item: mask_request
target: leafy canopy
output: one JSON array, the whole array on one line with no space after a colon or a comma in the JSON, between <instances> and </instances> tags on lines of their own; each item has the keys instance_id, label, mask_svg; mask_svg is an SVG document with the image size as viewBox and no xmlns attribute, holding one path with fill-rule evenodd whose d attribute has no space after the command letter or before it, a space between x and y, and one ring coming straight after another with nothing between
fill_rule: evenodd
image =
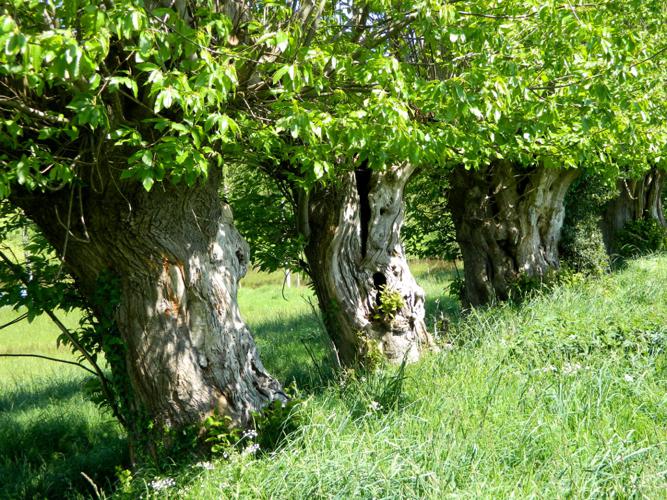
<instances>
[{"instance_id":1,"label":"leafy canopy","mask_svg":"<svg viewBox=\"0 0 667 500\"><path fill-rule=\"evenodd\" d=\"M273 164L276 171L306 185L321 179L335 178L337 170L364 162L375 168L402 161L430 165L478 167L495 158L507 158L525 166L539 161L546 165L609 170L613 176L621 168L640 170L664 162L666 137L663 57L667 51L664 1L638 1L598 3L525 0L441 1L373 1L289 4L281 2L227 3L224 10L214 1L175 2L180 12L156 2L71 0L58 1L18 0L0 10L0 145L0 197L7 197L16 183L30 190L54 189L83 177L81 173L113 159L122 179L138 179L147 190L164 179L191 185L214 165L234 161L253 166Z\"/></svg>"}]
</instances>

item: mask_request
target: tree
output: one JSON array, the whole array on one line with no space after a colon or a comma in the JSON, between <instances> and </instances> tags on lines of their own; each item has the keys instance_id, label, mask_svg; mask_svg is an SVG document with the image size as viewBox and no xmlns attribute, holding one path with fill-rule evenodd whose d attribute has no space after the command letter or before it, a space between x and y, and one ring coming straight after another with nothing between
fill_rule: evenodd
<instances>
[{"instance_id":1,"label":"tree","mask_svg":"<svg viewBox=\"0 0 667 500\"><path fill-rule=\"evenodd\" d=\"M559 267L558 252L558 243L565 213L563 202L568 188L577 175L579 171L539 167L524 170L507 161L497 161L477 172L465 172L459 169L452 172L449 201L463 258L467 302L473 306L510 298L513 287L521 276L534 277L545 277L549 270Z\"/></svg>"},{"instance_id":2,"label":"tree","mask_svg":"<svg viewBox=\"0 0 667 500\"><path fill-rule=\"evenodd\" d=\"M238 312L236 286L248 263L248 247L234 227L230 209L219 200L224 144L236 141L241 130L231 115L254 99L262 100L260 79L271 81L275 59L284 49L286 32L278 29L294 27L294 34L305 46L317 17L317 5L302 3L293 10L277 5L253 5L176 2L174 10L159 3L66 1L55 4L17 1L0 9L0 107L4 116L0 130L0 195L35 222L63 262L83 302L105 328L104 340L92 342L104 352L114 374L127 382L116 390L129 400L125 422L136 439L147 432L147 420L157 439L169 429L196 425L214 411L230 417L236 425L247 425L251 414L272 401L286 399L279 383L264 370L249 332ZM99 290L105 289L114 300L99 301ZM8 264L19 276L23 270ZM121 355L109 349L120 345Z\"/></svg>"},{"instance_id":3,"label":"tree","mask_svg":"<svg viewBox=\"0 0 667 500\"><path fill-rule=\"evenodd\" d=\"M422 258L442 259L453 261L461 258L460 251L456 238L455 227L448 206L447 194L448 190L447 180L438 169L425 168L415 174L406 187L406 222L402 232L407 253L412 256Z\"/></svg>"},{"instance_id":4,"label":"tree","mask_svg":"<svg viewBox=\"0 0 667 500\"><path fill-rule=\"evenodd\" d=\"M641 221L654 221L658 226L667 227L663 205L663 193L666 185L665 180L667 174L664 170L654 167L639 178L622 178L618 180L617 190L619 195L608 202L605 208L602 220L603 233L606 245L610 253L618 251L618 235L629 223Z\"/></svg>"},{"instance_id":5,"label":"tree","mask_svg":"<svg viewBox=\"0 0 667 500\"><path fill-rule=\"evenodd\" d=\"M329 186L318 186L302 199L298 210L305 211L301 233L306 239L305 254L328 332L335 344L341 361L349 366L359 362L367 365L384 359L399 364L402 360L416 361L423 351L433 347L433 342L424 322L424 292L416 283L409 269L400 238L403 215L403 189L412 172L410 166L396 166L377 171L362 167L346 174L344 178Z\"/></svg>"},{"instance_id":6,"label":"tree","mask_svg":"<svg viewBox=\"0 0 667 500\"><path fill-rule=\"evenodd\" d=\"M507 298L515 283L524 278L541 280L549 271L558 267L557 244L563 220L563 199L571 182L584 170L607 172L612 176L632 163L637 171L648 171L664 153L660 98L665 35L660 19L664 18L665 6L658 2L628 2L593 6L579 2L562 5L556 2L504 2L491 1L448 4L432 8L429 16L420 10L398 50L404 50L403 60L412 62L417 86L411 102L432 128L429 134L443 147L433 167L449 175L449 200L465 265L467 302L476 305Z\"/></svg>"},{"instance_id":7,"label":"tree","mask_svg":"<svg viewBox=\"0 0 667 500\"><path fill-rule=\"evenodd\" d=\"M95 326L89 334L98 337L83 345L72 336L71 344L86 356L88 346L104 353L113 375L109 398L124 397L127 403L114 405L125 412L132 437L144 436L147 420L157 439L169 428L198 425L207 414L216 411L245 426L252 412L273 401L285 399L279 384L265 372L236 303L236 287L248 263L248 247L235 229L230 209L219 197L223 180L222 167L234 162L265 168L277 161L291 166L283 171L295 192L323 193L333 185L349 185L350 173L363 165L378 179L390 179L391 196L400 195L407 174L419 160L423 138L406 103L407 88L398 60L372 42L403 15L378 6L381 15L369 17L369 7L304 2L290 6L279 4L192 1L168 3L121 0L103 3L67 0L54 5L21 0L2 8L0 22L0 107L3 111L0 195L36 223L74 280L79 303L89 311ZM381 313L384 323L400 324L404 309L414 308L407 322L422 336L422 292L411 280L408 301L386 287L387 302L377 301L381 287L372 282L372 299L360 297L369 306L368 316ZM397 240L390 237L379 271L407 277ZM16 263L8 265L19 281L25 279ZM370 36L349 35L357 23ZM387 224L387 218L380 226L397 232L400 224ZM400 204L393 203L392 213L399 222Z\"/></svg>"},{"instance_id":8,"label":"tree","mask_svg":"<svg viewBox=\"0 0 667 500\"><path fill-rule=\"evenodd\" d=\"M368 364L383 358L396 362L417 359L423 350L434 345L424 323L424 294L410 273L400 240L403 211L402 191L420 158L425 138L408 105L407 83L397 59L380 48L390 40L384 32L387 23L407 23L401 11L396 12L382 5L377 6L361 3L358 9L342 16L338 6L324 8L320 22L321 37L331 42L318 45L319 50L329 54L323 61L321 51L295 55L295 63L279 68L275 75L277 101L259 111L264 126L251 135L238 153L238 162L257 166L276 182L285 199L291 200L297 233L295 239L302 242L304 260L300 263L312 281L328 330L343 364Z\"/></svg>"}]
</instances>

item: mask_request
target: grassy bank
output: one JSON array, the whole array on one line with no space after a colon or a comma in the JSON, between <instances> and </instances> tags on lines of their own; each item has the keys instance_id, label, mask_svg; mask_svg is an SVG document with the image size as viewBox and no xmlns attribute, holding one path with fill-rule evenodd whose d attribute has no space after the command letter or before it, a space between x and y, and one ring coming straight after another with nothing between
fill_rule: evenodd
<instances>
[{"instance_id":1,"label":"grassy bank","mask_svg":"<svg viewBox=\"0 0 667 500\"><path fill-rule=\"evenodd\" d=\"M138 472L123 497L147 496L181 498L319 498L472 497L487 498L528 497L663 496L667 483L667 256L632 261L627 268L601 280L574 282L533 298L519 306L506 305L472 313L459 320L456 303L444 292L455 271L435 262L420 262L412 268L428 295L429 326L438 323L443 350L408 368L399 398L387 398L384 389L392 380L393 369L371 376L329 377L328 343L308 301L314 299L306 286L281 289L281 276L254 278L258 286L246 284L239 293L242 312L255 334L266 366L283 382L296 381L304 400L298 409L301 425L277 451L259 455L233 453L228 460L213 460L211 469L195 464L163 472L157 479L151 471ZM80 470L109 492L106 481L113 480L113 468L123 460L122 437L110 417L99 413L80 393L81 376L76 368L53 366L43 361L0 360L0 477L4 478L0 497L25 494L93 493ZM19 325L1 332L0 352L45 349L53 355L67 355L53 350L55 332L46 322ZM151 480L173 478L175 486L157 490ZM443 312L454 318L445 333L437 320Z\"/></svg>"}]
</instances>

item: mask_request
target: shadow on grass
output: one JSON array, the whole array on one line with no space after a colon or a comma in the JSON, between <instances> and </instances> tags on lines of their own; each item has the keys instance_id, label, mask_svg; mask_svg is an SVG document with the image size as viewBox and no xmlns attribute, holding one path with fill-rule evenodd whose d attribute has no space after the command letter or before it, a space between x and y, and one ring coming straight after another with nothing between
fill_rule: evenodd
<instances>
[{"instance_id":1,"label":"shadow on grass","mask_svg":"<svg viewBox=\"0 0 667 500\"><path fill-rule=\"evenodd\" d=\"M285 385L296 383L297 387L309 391L314 391L325 387L334 375L333 352L330 341L318 317L313 312L285 320L277 319L263 322L252 325L252 332L259 349L261 357L269 372L280 380Z\"/></svg>"},{"instance_id":2,"label":"shadow on grass","mask_svg":"<svg viewBox=\"0 0 667 500\"><path fill-rule=\"evenodd\" d=\"M443 293L438 296L427 296L425 303L425 316L428 328L432 329L432 321L441 319L444 317L448 318L453 321L457 321L461 314L461 305L460 300L446 293Z\"/></svg>"},{"instance_id":3,"label":"shadow on grass","mask_svg":"<svg viewBox=\"0 0 667 500\"><path fill-rule=\"evenodd\" d=\"M286 385L294 383L301 389L311 392L317 392L328 385L335 375L334 354L330 340L319 317L313 313L308 313L285 320L279 318L272 320L259 322L251 325L253 335L260 351L260 356L269 372ZM443 291L440 295L427 297L425 305L427 326L431 332L434 328L441 328L442 321L457 322L461 313L460 301Z\"/></svg>"},{"instance_id":4,"label":"shadow on grass","mask_svg":"<svg viewBox=\"0 0 667 500\"><path fill-rule=\"evenodd\" d=\"M75 397L80 388L80 382L64 382L41 386L37 391L19 391L3 396L0 417L0 498L72 498L92 497L95 491L81 473L86 474L100 489L109 490L115 479L115 467L128 462L126 442L118 425L109 417L102 416L80 395Z\"/></svg>"},{"instance_id":5,"label":"shadow on grass","mask_svg":"<svg viewBox=\"0 0 667 500\"><path fill-rule=\"evenodd\" d=\"M19 411L23 411L35 408L48 406L52 404L52 400L58 400L63 401L71 398L81 393L82 383L80 380L71 380L56 384L37 387L23 388L17 386L17 389L0 395L0 417L4 412Z\"/></svg>"}]
</instances>

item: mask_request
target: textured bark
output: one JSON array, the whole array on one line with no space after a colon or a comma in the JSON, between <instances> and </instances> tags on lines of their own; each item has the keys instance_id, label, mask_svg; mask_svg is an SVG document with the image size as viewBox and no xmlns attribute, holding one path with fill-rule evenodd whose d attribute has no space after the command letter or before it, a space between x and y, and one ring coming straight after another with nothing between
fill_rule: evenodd
<instances>
[{"instance_id":1,"label":"textured bark","mask_svg":"<svg viewBox=\"0 0 667 500\"><path fill-rule=\"evenodd\" d=\"M532 277L543 277L550 269L559 267L558 252L558 242L564 218L564 198L568 188L578 174L575 170L550 169L539 167L528 170L516 168L508 162L500 161L480 171L469 171L459 168L452 171L449 202L463 259L467 302L472 305L479 305L509 298L512 286L521 275Z\"/></svg>"},{"instance_id":2,"label":"textured bark","mask_svg":"<svg viewBox=\"0 0 667 500\"><path fill-rule=\"evenodd\" d=\"M305 251L311 276L328 332L336 347L341 363L348 365L373 363L380 355L391 362L414 361L418 359L422 351L434 345L424 323L424 292L416 283L409 269L400 240L400 230L403 219L403 189L412 171L411 167L396 167L383 172L373 172L364 168L345 174L337 184L317 187L308 195L299 198L300 226L308 241ZM402 298L403 306L392 315L381 314L380 310L382 289L398 292Z\"/></svg>"},{"instance_id":3,"label":"textured bark","mask_svg":"<svg viewBox=\"0 0 667 500\"><path fill-rule=\"evenodd\" d=\"M660 222L663 226L667 226L664 215L662 204L662 194L665 184L666 172L657 169L653 169L640 179L623 179L618 182L619 196L607 204L603 215L602 226L605 243L610 254L616 250L614 242L616 236L628 222L651 218Z\"/></svg>"},{"instance_id":4,"label":"textured bark","mask_svg":"<svg viewBox=\"0 0 667 500\"><path fill-rule=\"evenodd\" d=\"M158 185L149 193L132 184L125 184L121 195L117 181L108 179L102 188L92 188L32 196L28 193L17 193L13 198L37 224L58 251L66 247L65 263L85 297L93 298L100 273L111 271L121 279L120 304L114 312L114 318L125 347L127 371L135 405L160 428L197 424L215 409L243 426L252 413L275 399L285 399L281 387L264 369L249 331L240 315L236 298L238 282L245 272L248 260L248 246L234 228L230 208L219 201L217 176L213 172L209 180L194 187Z\"/></svg>"}]
</instances>

